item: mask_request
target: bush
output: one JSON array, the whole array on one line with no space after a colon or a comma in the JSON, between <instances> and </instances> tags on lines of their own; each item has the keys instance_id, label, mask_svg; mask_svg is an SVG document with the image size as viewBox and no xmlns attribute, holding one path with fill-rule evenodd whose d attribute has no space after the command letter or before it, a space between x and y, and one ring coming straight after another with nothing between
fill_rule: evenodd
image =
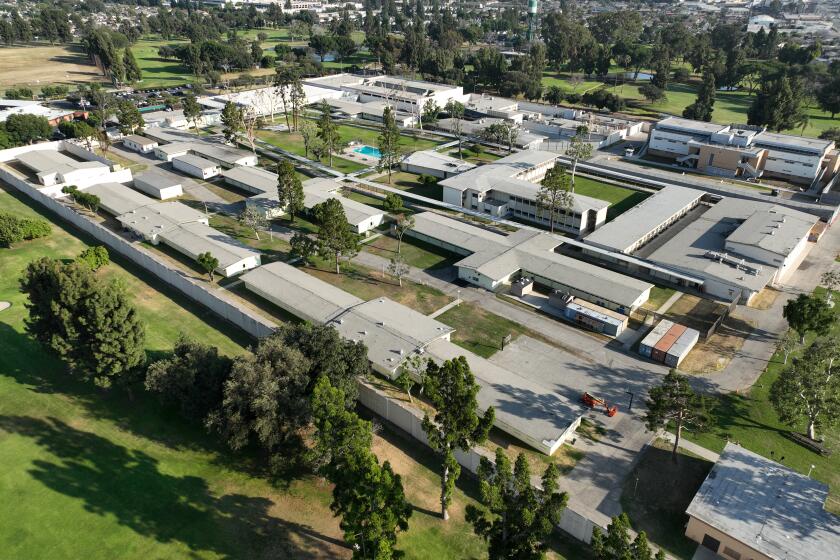
<instances>
[{"instance_id":1,"label":"bush","mask_svg":"<svg viewBox=\"0 0 840 560\"><path fill-rule=\"evenodd\" d=\"M437 184L438 180L436 177L427 174L423 174L419 176L418 181L422 184L429 186L432 185Z\"/></svg>"},{"instance_id":2,"label":"bush","mask_svg":"<svg viewBox=\"0 0 840 560\"><path fill-rule=\"evenodd\" d=\"M9 213L0 213L0 246L9 247L13 244L25 240L30 240L46 236L51 233L51 227L49 223L40 219L21 218Z\"/></svg>"},{"instance_id":3,"label":"bush","mask_svg":"<svg viewBox=\"0 0 840 560\"><path fill-rule=\"evenodd\" d=\"M98 196L80 191L74 186L67 186L62 188L63 193L71 195L75 202L80 205L87 208L93 212L99 211L100 199Z\"/></svg>"},{"instance_id":4,"label":"bush","mask_svg":"<svg viewBox=\"0 0 840 560\"><path fill-rule=\"evenodd\" d=\"M686 68L677 68L673 73L674 81L679 82L686 82L690 79L691 75L690 71Z\"/></svg>"},{"instance_id":5,"label":"bush","mask_svg":"<svg viewBox=\"0 0 840 560\"><path fill-rule=\"evenodd\" d=\"M105 246L96 246L94 247L90 247L81 252L76 259L76 262L88 266L91 270L96 271L110 263L110 256Z\"/></svg>"}]
</instances>

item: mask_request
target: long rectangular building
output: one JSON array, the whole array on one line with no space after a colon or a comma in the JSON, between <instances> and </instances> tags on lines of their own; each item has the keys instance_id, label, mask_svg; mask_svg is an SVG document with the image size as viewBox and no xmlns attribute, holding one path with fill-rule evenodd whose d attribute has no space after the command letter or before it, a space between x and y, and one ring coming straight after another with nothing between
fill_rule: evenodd
<instances>
[{"instance_id":1,"label":"long rectangular building","mask_svg":"<svg viewBox=\"0 0 840 560\"><path fill-rule=\"evenodd\" d=\"M631 254L689 212L699 204L705 193L702 191L674 186L667 186L625 212L610 222L585 237L584 242L606 249Z\"/></svg>"},{"instance_id":2,"label":"long rectangular building","mask_svg":"<svg viewBox=\"0 0 840 560\"><path fill-rule=\"evenodd\" d=\"M505 235L432 212L425 212L415 215L415 226L406 234L465 257L455 264L460 278L490 290L521 277L532 277L536 283L574 296L618 312L627 314L648 300L652 284L645 282L559 254L554 250L563 244L563 239L548 233L524 230Z\"/></svg>"}]
</instances>

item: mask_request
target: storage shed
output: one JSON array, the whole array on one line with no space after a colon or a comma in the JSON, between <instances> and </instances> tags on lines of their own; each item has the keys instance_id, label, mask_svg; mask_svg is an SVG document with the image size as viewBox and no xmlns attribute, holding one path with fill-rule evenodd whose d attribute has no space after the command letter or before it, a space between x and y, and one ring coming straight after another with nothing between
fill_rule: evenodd
<instances>
[{"instance_id":1,"label":"storage shed","mask_svg":"<svg viewBox=\"0 0 840 560\"><path fill-rule=\"evenodd\" d=\"M145 154L153 152L158 146L158 142L150 138L134 134L123 137L123 145L128 149Z\"/></svg>"},{"instance_id":2,"label":"storage shed","mask_svg":"<svg viewBox=\"0 0 840 560\"><path fill-rule=\"evenodd\" d=\"M183 194L182 186L179 180L171 176L153 172L149 172L134 178L134 185L136 189L154 197L163 200L177 197Z\"/></svg>"},{"instance_id":3,"label":"storage shed","mask_svg":"<svg viewBox=\"0 0 840 560\"><path fill-rule=\"evenodd\" d=\"M641 342L639 348L639 354L655 361L664 363L671 367L677 367L696 344L699 339L699 331L685 327L684 325L676 324L668 320L661 320Z\"/></svg>"}]
</instances>

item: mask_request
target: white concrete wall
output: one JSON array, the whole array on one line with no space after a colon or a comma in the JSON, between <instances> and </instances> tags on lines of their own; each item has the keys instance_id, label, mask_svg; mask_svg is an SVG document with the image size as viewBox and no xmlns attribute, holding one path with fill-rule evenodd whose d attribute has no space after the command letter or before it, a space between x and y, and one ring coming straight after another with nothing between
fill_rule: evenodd
<instances>
[{"instance_id":1,"label":"white concrete wall","mask_svg":"<svg viewBox=\"0 0 840 560\"><path fill-rule=\"evenodd\" d=\"M819 155L808 155L791 153L769 148L767 157L764 162L763 168L765 172L774 173L812 180L816 177L823 157Z\"/></svg>"},{"instance_id":2,"label":"white concrete wall","mask_svg":"<svg viewBox=\"0 0 840 560\"><path fill-rule=\"evenodd\" d=\"M443 202L459 206L462 206L462 191L444 186L442 187L443 195Z\"/></svg>"},{"instance_id":3,"label":"white concrete wall","mask_svg":"<svg viewBox=\"0 0 840 560\"><path fill-rule=\"evenodd\" d=\"M689 152L688 142L691 138L690 136L678 134L657 129L655 129L650 133L649 146L650 149L671 153L675 155L687 155Z\"/></svg>"}]
</instances>

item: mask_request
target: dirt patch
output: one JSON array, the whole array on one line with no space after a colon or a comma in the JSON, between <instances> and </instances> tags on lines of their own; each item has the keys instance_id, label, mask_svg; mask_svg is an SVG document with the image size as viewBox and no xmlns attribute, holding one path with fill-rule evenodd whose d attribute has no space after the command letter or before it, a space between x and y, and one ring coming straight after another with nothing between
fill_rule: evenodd
<instances>
[{"instance_id":1,"label":"dirt patch","mask_svg":"<svg viewBox=\"0 0 840 560\"><path fill-rule=\"evenodd\" d=\"M79 46L43 46L18 47L0 48L0 87L7 87L17 85L24 85L37 88L43 85L57 83L74 84L101 81L102 75L95 66L91 64Z\"/></svg>"},{"instance_id":2,"label":"dirt patch","mask_svg":"<svg viewBox=\"0 0 840 560\"><path fill-rule=\"evenodd\" d=\"M751 302L749 303L749 307L764 310L770 309L774 303L780 292L772 288L767 287L760 291L757 295L753 297Z\"/></svg>"},{"instance_id":3,"label":"dirt patch","mask_svg":"<svg viewBox=\"0 0 840 560\"><path fill-rule=\"evenodd\" d=\"M510 458L511 462L515 462L520 453L524 453L532 475L541 476L549 464L556 464L563 476L571 471L580 459L584 456L583 452L567 444L562 445L551 457L524 445L507 434L494 427L490 431L487 441L481 446L495 453L497 448L503 449L506 455Z\"/></svg>"},{"instance_id":4,"label":"dirt patch","mask_svg":"<svg viewBox=\"0 0 840 560\"><path fill-rule=\"evenodd\" d=\"M683 294L670 308L665 315L668 319L678 323L697 330L704 333L712 326L719 316L725 312L726 307L724 304L711 300L688 294Z\"/></svg>"},{"instance_id":5,"label":"dirt patch","mask_svg":"<svg viewBox=\"0 0 840 560\"><path fill-rule=\"evenodd\" d=\"M715 334L705 341L699 342L680 365L679 369L687 373L698 374L706 374L718 372L724 369L743 345L746 339L756 326L752 323L740 318L735 315L731 315L724 321Z\"/></svg>"}]
</instances>

